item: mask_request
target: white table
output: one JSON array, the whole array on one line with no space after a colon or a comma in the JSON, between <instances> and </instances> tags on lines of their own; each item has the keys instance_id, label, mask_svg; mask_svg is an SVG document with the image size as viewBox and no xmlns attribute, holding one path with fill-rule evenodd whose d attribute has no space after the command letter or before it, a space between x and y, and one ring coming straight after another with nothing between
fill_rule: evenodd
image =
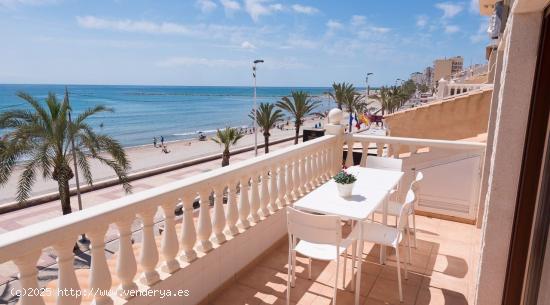
<instances>
[{"instance_id":1,"label":"white table","mask_svg":"<svg viewBox=\"0 0 550 305\"><path fill-rule=\"evenodd\" d=\"M347 172L354 174L357 178L351 197L345 198L339 197L335 181L331 180L303 197L294 203L294 207L301 210L322 214L337 215L345 219L350 219L356 221L364 221L381 206L383 206L383 223L387 225L387 201L389 194L392 189L396 188L404 174L403 172L358 167L354 166L347 169ZM359 295L361 276L361 256L363 248L363 226L360 226L359 231L358 250L357 257L360 263L358 264L356 273L355 304L359 305ZM383 262L385 258L385 247L382 247L381 260Z\"/></svg>"}]
</instances>

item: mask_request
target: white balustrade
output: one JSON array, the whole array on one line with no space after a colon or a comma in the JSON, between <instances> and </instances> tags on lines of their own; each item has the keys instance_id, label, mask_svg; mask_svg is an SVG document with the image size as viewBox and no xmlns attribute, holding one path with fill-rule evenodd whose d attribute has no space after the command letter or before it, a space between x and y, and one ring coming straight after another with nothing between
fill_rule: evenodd
<instances>
[{"instance_id":1,"label":"white balustrade","mask_svg":"<svg viewBox=\"0 0 550 305\"><path fill-rule=\"evenodd\" d=\"M214 231L213 241L219 244L224 243L226 240L225 235L223 231L226 225L226 221L224 209L223 204L223 198L224 188L220 186L216 186L214 189L214 205L213 228L213 233Z\"/></svg>"},{"instance_id":2,"label":"white balustrade","mask_svg":"<svg viewBox=\"0 0 550 305\"><path fill-rule=\"evenodd\" d=\"M79 291L80 287L74 269L74 256L73 249L75 245L75 240L67 236L61 239L62 241L54 245L54 249L57 255L58 273L58 288L61 291ZM78 295L73 295L61 293L57 295L56 304L63 305L77 305L81 303L82 296Z\"/></svg>"},{"instance_id":3,"label":"white balustrade","mask_svg":"<svg viewBox=\"0 0 550 305\"><path fill-rule=\"evenodd\" d=\"M162 267L162 270L169 273L173 273L180 268L180 264L176 258L178 253L179 247L178 238L176 230L175 217L175 212L176 202L168 202L161 205L165 219L164 222L164 229L163 236L161 242L161 250L164 260Z\"/></svg>"},{"instance_id":4,"label":"white balustrade","mask_svg":"<svg viewBox=\"0 0 550 305\"><path fill-rule=\"evenodd\" d=\"M248 176L244 176L240 178L240 185L239 208L239 218L240 224L243 229L246 229L250 227L250 223L248 219L250 213L249 194L249 189L248 184L249 180Z\"/></svg>"},{"instance_id":5,"label":"white balustrade","mask_svg":"<svg viewBox=\"0 0 550 305\"><path fill-rule=\"evenodd\" d=\"M239 218L239 212L237 206L237 200L236 193L237 195L236 185L237 185L236 181L232 181L228 184L227 193L227 211L226 215L227 227L227 232L231 237L239 233L237 226L237 222Z\"/></svg>"},{"instance_id":6,"label":"white balustrade","mask_svg":"<svg viewBox=\"0 0 550 305\"><path fill-rule=\"evenodd\" d=\"M278 196L279 208L282 208L287 205L289 201L288 199L290 195L287 189L286 181L287 177L287 172L286 168L287 164L283 163L284 164L281 164L279 168L278 179L276 186L278 189L278 193L277 191Z\"/></svg>"},{"instance_id":7,"label":"white balustrade","mask_svg":"<svg viewBox=\"0 0 550 305\"><path fill-rule=\"evenodd\" d=\"M289 160L287 164L287 169L286 171L287 175L286 179L287 195L288 203L290 203L294 201L295 196L295 192L294 173L294 165L293 160Z\"/></svg>"},{"instance_id":8,"label":"white balustrade","mask_svg":"<svg viewBox=\"0 0 550 305\"><path fill-rule=\"evenodd\" d=\"M89 282L90 290L95 292L93 302L96 305L109 305L113 304L113 300L110 297L108 292L111 287L112 278L107 263L105 253L105 234L107 230L107 226L98 225L95 229L87 233L91 243L91 260Z\"/></svg>"},{"instance_id":9,"label":"white balustrade","mask_svg":"<svg viewBox=\"0 0 550 305\"><path fill-rule=\"evenodd\" d=\"M141 279L144 284L150 286L158 282L160 279L159 273L155 270L159 259L159 255L154 235L154 217L157 210L157 206L147 206L147 207L138 212L138 214L142 221L142 241L140 259L140 264L144 270L143 274L141 275Z\"/></svg>"},{"instance_id":10,"label":"white balustrade","mask_svg":"<svg viewBox=\"0 0 550 305\"><path fill-rule=\"evenodd\" d=\"M194 249L194 247L196 240L196 233L195 226L193 218L194 214L193 206L195 195L194 193L186 192L183 196L182 200L183 210L183 219L181 237L181 244L183 251L181 258L186 262L190 262L196 259L197 255Z\"/></svg>"},{"instance_id":11,"label":"white balustrade","mask_svg":"<svg viewBox=\"0 0 550 305\"><path fill-rule=\"evenodd\" d=\"M257 172L252 175L251 179L250 190L250 213L249 220L256 223L259 221L260 217L259 218L260 198L258 188L259 187L258 178L259 174Z\"/></svg>"},{"instance_id":12,"label":"white balustrade","mask_svg":"<svg viewBox=\"0 0 550 305\"><path fill-rule=\"evenodd\" d=\"M200 251L205 252L212 250L212 244L210 241L210 237L212 233L212 226L210 214L210 197L211 193L210 189L200 189L199 192L200 203L198 224L197 225L197 235L199 243L198 248Z\"/></svg>"},{"instance_id":13,"label":"white balustrade","mask_svg":"<svg viewBox=\"0 0 550 305\"><path fill-rule=\"evenodd\" d=\"M27 291L36 292L39 290L37 276L37 270L36 265L41 254L41 250L37 248L37 250L23 255L14 257L13 260L19 271L19 278L21 287ZM22 305L41 305L45 304L42 296L38 293L26 293L21 296L19 304Z\"/></svg>"},{"instance_id":14,"label":"white balustrade","mask_svg":"<svg viewBox=\"0 0 550 305\"><path fill-rule=\"evenodd\" d=\"M251 221L258 222L292 202L320 184L332 175L341 149L336 147L340 140L335 135L328 135L321 138L278 150L268 154L120 198L79 212L49 220L0 236L0 263L11 261L16 265L20 273L19 283L23 289L38 289L38 273L36 265L43 249L52 247L58 256L57 263L59 272L58 289L75 289L87 287L95 292L92 303L96 305L109 305L115 302L108 292L115 288L119 298L128 299L136 295L134 291L145 286L151 287L159 282L171 279L172 275L188 267L201 257L208 256L213 243L220 244L226 242L226 235L246 234ZM85 232L91 241L90 251L91 263L87 283L80 283L75 273L73 247L76 237ZM105 239L108 231L109 238L117 231L119 240L111 245L118 245L113 255L106 252ZM44 300L39 296L24 295L19 299L20 304L27 305L44 304ZM59 297L57 304L81 304L81 299L72 297ZM161 230L158 246L155 238L157 225ZM181 206L182 218L176 217L175 212ZM193 208L198 196L200 204L198 211ZM139 257L134 256L134 246L140 249ZM113 273L120 287L113 287ZM110 271L108 261L113 261L115 267ZM178 233L176 225L180 220L182 225ZM215 204L210 205L212 191ZM132 228L134 221L142 226ZM137 244L133 245L133 233ZM224 194L228 199L224 205ZM138 275L138 268L144 272ZM159 271L163 271L162 280Z\"/></svg>"},{"instance_id":15,"label":"white balustrade","mask_svg":"<svg viewBox=\"0 0 550 305\"><path fill-rule=\"evenodd\" d=\"M116 223L119 233L119 249L117 255L116 273L121 283L120 287L117 290L117 294L124 299L129 299L131 296L131 292L137 290L137 286L134 280L137 270L137 265L132 246L132 233L131 226L134 220L134 217L124 217L117 221Z\"/></svg>"},{"instance_id":16,"label":"white balustrade","mask_svg":"<svg viewBox=\"0 0 550 305\"><path fill-rule=\"evenodd\" d=\"M263 218L270 216L270 212L268 208L268 206L270 203L270 199L269 186L270 182L268 169L266 168L262 170L261 175L261 181L260 202L260 216L265 217ZM273 176L273 171L272 174Z\"/></svg>"}]
</instances>

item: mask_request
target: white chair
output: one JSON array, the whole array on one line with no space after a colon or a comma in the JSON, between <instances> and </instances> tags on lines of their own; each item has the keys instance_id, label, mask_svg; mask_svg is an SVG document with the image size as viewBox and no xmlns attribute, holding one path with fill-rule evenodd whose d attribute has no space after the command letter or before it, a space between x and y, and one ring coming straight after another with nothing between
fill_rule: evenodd
<instances>
[{"instance_id":1,"label":"white chair","mask_svg":"<svg viewBox=\"0 0 550 305\"><path fill-rule=\"evenodd\" d=\"M410 259L410 232L405 230L408 220L409 211L415 200L415 195L413 191L409 190L404 203L401 207L399 215L398 224L396 228L379 223L369 222L362 222L363 228L363 240L369 242L375 243L384 246L392 247L396 250L397 270L398 280L399 298L402 303L403 301L402 287L401 280L401 265L400 260L399 245L403 238L403 234L407 232L407 245L409 246L408 259ZM406 280L408 277L407 263L404 263L405 275ZM363 247L359 244L359 248Z\"/></svg>"},{"instance_id":2,"label":"white chair","mask_svg":"<svg viewBox=\"0 0 550 305\"><path fill-rule=\"evenodd\" d=\"M396 226L397 224L397 218L400 214L402 203L395 201L391 200L388 202L387 215L396 217ZM415 193L416 201L419 199L419 191L421 183L423 179L423 172L417 172L416 176L410 186L410 190L411 190ZM414 234L413 243L413 247L417 248L416 247L416 233L415 210L415 206L414 203L411 207L409 216L412 216L412 227ZM375 213L383 213L382 208L378 208ZM411 229L410 224L411 223L407 222L407 230L410 231Z\"/></svg>"},{"instance_id":3,"label":"white chair","mask_svg":"<svg viewBox=\"0 0 550 305\"><path fill-rule=\"evenodd\" d=\"M333 305L336 303L338 275L339 271L340 255L346 252L349 246L353 243L353 247L352 266L355 266L356 243L353 237L358 234L354 230L349 235L351 238L342 239L342 229L340 217L331 215L315 215L302 212L291 207L287 207L287 223L289 239L288 273L287 292L287 305L290 303L290 287L293 287L296 279L295 269L296 265L296 252L309 258L308 274L308 278L311 279L311 260L316 259L326 261L336 261L336 273L334 285ZM345 284L345 273L347 258L348 257L344 256L344 275L343 280Z\"/></svg>"},{"instance_id":4,"label":"white chair","mask_svg":"<svg viewBox=\"0 0 550 305\"><path fill-rule=\"evenodd\" d=\"M403 163L402 159L391 158L383 157L371 156L367 156L366 165L367 168L383 169L388 170L398 171L402 171L402 163Z\"/></svg>"},{"instance_id":5,"label":"white chair","mask_svg":"<svg viewBox=\"0 0 550 305\"><path fill-rule=\"evenodd\" d=\"M371 168L388 170L395 171L402 171L402 166L403 162L402 159L389 158L385 157L367 156L366 164L366 168ZM381 208L377 210L377 213L383 213ZM397 190L391 190L390 197L395 191ZM371 217L374 222L374 212Z\"/></svg>"}]
</instances>

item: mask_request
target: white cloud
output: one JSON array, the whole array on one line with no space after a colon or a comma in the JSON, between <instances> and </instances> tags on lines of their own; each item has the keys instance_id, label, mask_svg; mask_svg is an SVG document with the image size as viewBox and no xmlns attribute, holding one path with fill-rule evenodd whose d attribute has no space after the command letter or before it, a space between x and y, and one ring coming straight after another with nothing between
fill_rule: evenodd
<instances>
[{"instance_id":1,"label":"white cloud","mask_svg":"<svg viewBox=\"0 0 550 305\"><path fill-rule=\"evenodd\" d=\"M278 3L269 4L270 0L245 0L245 9L247 12L256 23L262 15L269 15L274 12L283 10L282 4Z\"/></svg>"},{"instance_id":2,"label":"white cloud","mask_svg":"<svg viewBox=\"0 0 550 305\"><path fill-rule=\"evenodd\" d=\"M58 2L57 0L0 0L0 8L13 9L17 7L18 6L24 5L39 6L43 5L54 4Z\"/></svg>"},{"instance_id":3,"label":"white cloud","mask_svg":"<svg viewBox=\"0 0 550 305\"><path fill-rule=\"evenodd\" d=\"M304 14L311 15L319 12L320 11L316 8L311 6L306 6L298 4L294 4L293 6L292 4L292 8L295 12Z\"/></svg>"},{"instance_id":4,"label":"white cloud","mask_svg":"<svg viewBox=\"0 0 550 305\"><path fill-rule=\"evenodd\" d=\"M244 41L243 43L242 41L241 48L251 50L257 49L255 48L257 47L248 41Z\"/></svg>"},{"instance_id":5,"label":"white cloud","mask_svg":"<svg viewBox=\"0 0 550 305\"><path fill-rule=\"evenodd\" d=\"M434 6L439 9L443 11L443 17L444 19L449 18L451 18L459 14L463 9L463 5L461 4L452 3L448 2L444 2L442 3L438 3Z\"/></svg>"},{"instance_id":6,"label":"white cloud","mask_svg":"<svg viewBox=\"0 0 550 305\"><path fill-rule=\"evenodd\" d=\"M372 26L374 27L370 27L369 29L374 32L382 34L384 33L388 33L391 29L390 28L382 27L378 27Z\"/></svg>"},{"instance_id":7,"label":"white cloud","mask_svg":"<svg viewBox=\"0 0 550 305\"><path fill-rule=\"evenodd\" d=\"M353 15L351 19L351 25L354 26L360 26L365 24L366 22L366 17L361 15Z\"/></svg>"},{"instance_id":8,"label":"white cloud","mask_svg":"<svg viewBox=\"0 0 550 305\"><path fill-rule=\"evenodd\" d=\"M329 31L337 30L343 28L343 26L340 22L330 19L326 24L327 27Z\"/></svg>"},{"instance_id":9,"label":"white cloud","mask_svg":"<svg viewBox=\"0 0 550 305\"><path fill-rule=\"evenodd\" d=\"M444 27L445 33L446 33L450 34L455 33L460 31L460 27L455 25L445 25Z\"/></svg>"},{"instance_id":10,"label":"white cloud","mask_svg":"<svg viewBox=\"0 0 550 305\"><path fill-rule=\"evenodd\" d=\"M428 23L428 17L425 15L418 15L416 19L416 26L420 28L424 28Z\"/></svg>"},{"instance_id":11,"label":"white cloud","mask_svg":"<svg viewBox=\"0 0 550 305\"><path fill-rule=\"evenodd\" d=\"M207 13L211 12L217 8L217 4L211 0L197 0L195 4L203 13Z\"/></svg>"},{"instance_id":12,"label":"white cloud","mask_svg":"<svg viewBox=\"0 0 550 305\"><path fill-rule=\"evenodd\" d=\"M228 15L232 14L235 11L237 11L241 9L241 6L239 2L232 0L221 0L220 2L224 8L225 9L225 13Z\"/></svg>"},{"instance_id":13,"label":"white cloud","mask_svg":"<svg viewBox=\"0 0 550 305\"><path fill-rule=\"evenodd\" d=\"M128 32L136 32L158 34L190 34L191 30L187 27L180 24L168 22L156 23L148 21L134 21L126 19L124 20L112 20L104 19L92 16L76 16L78 26L89 29L104 29Z\"/></svg>"},{"instance_id":14,"label":"white cloud","mask_svg":"<svg viewBox=\"0 0 550 305\"><path fill-rule=\"evenodd\" d=\"M216 59L200 57L192 57L182 56L180 57L171 57L156 63L157 66L170 68L181 67L200 66L222 68L246 68L250 67L251 63L248 59ZM294 58L284 58L280 59L270 58L265 58L265 63L261 66L268 69L275 70L303 69L308 67L308 66Z\"/></svg>"},{"instance_id":15,"label":"white cloud","mask_svg":"<svg viewBox=\"0 0 550 305\"><path fill-rule=\"evenodd\" d=\"M478 13L479 15L479 0L472 0L470 1L469 10L470 12L477 15Z\"/></svg>"}]
</instances>

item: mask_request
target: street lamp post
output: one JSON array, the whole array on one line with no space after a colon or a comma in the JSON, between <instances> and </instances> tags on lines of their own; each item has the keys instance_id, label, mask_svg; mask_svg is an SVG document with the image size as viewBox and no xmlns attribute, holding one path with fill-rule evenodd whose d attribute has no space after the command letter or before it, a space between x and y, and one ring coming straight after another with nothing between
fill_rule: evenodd
<instances>
[{"instance_id":1,"label":"street lamp post","mask_svg":"<svg viewBox=\"0 0 550 305\"><path fill-rule=\"evenodd\" d=\"M370 89L369 86L368 82L369 78L370 75L374 75L372 74L374 73L368 72L366 76L366 88L365 103L368 104L368 97Z\"/></svg>"},{"instance_id":2,"label":"street lamp post","mask_svg":"<svg viewBox=\"0 0 550 305\"><path fill-rule=\"evenodd\" d=\"M74 170L74 174L76 185L76 189L78 204L79 211L83 210L82 204L81 193L80 189L78 169L76 157L76 152L75 148L74 135L71 135L71 146L73 161ZM71 111L67 87L65 89L65 100L69 107L68 116L68 120L70 125L72 124ZM84 232L78 242L82 245L86 247L89 245L90 241L89 241L86 236Z\"/></svg>"},{"instance_id":3,"label":"street lamp post","mask_svg":"<svg viewBox=\"0 0 550 305\"><path fill-rule=\"evenodd\" d=\"M254 87L253 108L253 114L254 120L253 124L254 134L254 148L255 156L259 155L258 154L258 148L257 141L258 143L257 130L257 117L256 119L257 113L256 90L256 65L259 63L263 63L264 61L265 60L257 59L259 60L254 60L253 65L253 77Z\"/></svg>"}]
</instances>

